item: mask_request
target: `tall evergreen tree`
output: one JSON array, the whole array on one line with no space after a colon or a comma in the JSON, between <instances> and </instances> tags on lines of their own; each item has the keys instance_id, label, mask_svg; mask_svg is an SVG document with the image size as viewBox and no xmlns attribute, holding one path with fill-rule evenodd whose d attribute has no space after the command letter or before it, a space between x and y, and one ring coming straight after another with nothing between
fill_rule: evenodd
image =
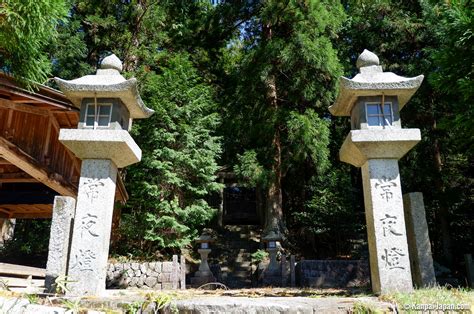
<instances>
[{"instance_id":1,"label":"tall evergreen tree","mask_svg":"<svg viewBox=\"0 0 474 314\"><path fill-rule=\"evenodd\" d=\"M21 0L3 0L0 4L0 69L13 74L18 78L32 87L32 83L45 83L51 68L45 49L57 35L56 26L65 18L67 11L67 6L64 0L33 1Z\"/></svg>"},{"instance_id":2,"label":"tall evergreen tree","mask_svg":"<svg viewBox=\"0 0 474 314\"><path fill-rule=\"evenodd\" d=\"M137 142L143 150L142 162L127 169L126 185L131 197L123 211L122 232L119 250L123 253L152 254L157 250L167 249L175 251L190 242L207 221L212 217L213 211L205 200L208 194L221 186L214 181L220 149L219 138L214 134L219 121L214 100L214 88L205 78L205 71L198 71L201 59L185 51L194 45L190 38L186 47L179 39L180 35L189 39L192 33L186 23L200 25L209 6L192 2L176 3L172 6L172 1L158 1L139 0L127 2L121 1L87 1L77 0L73 4L69 21L61 29L62 40L52 50L56 75L67 78L74 78L85 74L93 69L102 57L112 52L116 53L124 62L125 75L138 76L143 101L157 112L151 118L141 121L135 121L133 132ZM192 14L186 10L190 6L197 11Z\"/></svg>"},{"instance_id":3,"label":"tall evergreen tree","mask_svg":"<svg viewBox=\"0 0 474 314\"><path fill-rule=\"evenodd\" d=\"M236 170L242 175L262 185L265 191L265 234L272 231L283 234L285 230L283 206L283 180L288 173L302 173L296 170L309 163L312 174L322 174L328 165L328 148L329 136L328 123L323 117L323 113L330 104L334 97L336 77L342 72L331 41L335 39L344 17L342 6L336 1L275 1L269 0L247 3L251 8L241 9L252 14L242 25L240 39L237 52L242 54L234 68L234 91L227 100L226 119L231 123L227 141L231 135L235 140L234 145L241 150L238 164Z\"/></svg>"},{"instance_id":4,"label":"tall evergreen tree","mask_svg":"<svg viewBox=\"0 0 474 314\"><path fill-rule=\"evenodd\" d=\"M219 122L212 88L201 80L186 53L164 54L156 67L152 67L152 71L145 73L141 80L143 85L142 95L148 105L156 111L152 117L141 122L134 132L138 143L144 152L142 161L129 169L127 178L128 186L132 196L128 204L132 212L125 217L125 228L131 228L124 238L127 243L140 242L142 238L149 241L142 249L151 250L170 248L176 250L186 245L196 237L198 231L213 216L213 211L205 200L208 194L220 188L215 176L218 166L216 161L221 151L219 139L213 134ZM141 223L141 230L136 230L137 220Z\"/></svg>"}]
</instances>

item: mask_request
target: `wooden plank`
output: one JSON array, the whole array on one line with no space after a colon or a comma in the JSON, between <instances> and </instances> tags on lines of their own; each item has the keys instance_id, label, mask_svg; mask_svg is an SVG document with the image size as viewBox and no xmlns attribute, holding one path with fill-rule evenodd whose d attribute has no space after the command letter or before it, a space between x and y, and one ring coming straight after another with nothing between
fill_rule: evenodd
<instances>
[{"instance_id":1,"label":"wooden plank","mask_svg":"<svg viewBox=\"0 0 474 314\"><path fill-rule=\"evenodd\" d=\"M41 109L31 105L27 105L19 103L16 103L10 100L0 98L0 106L11 109L12 110L24 112L38 115L47 116L49 115L49 111L45 109Z\"/></svg>"},{"instance_id":2,"label":"wooden plank","mask_svg":"<svg viewBox=\"0 0 474 314\"><path fill-rule=\"evenodd\" d=\"M0 183L33 183L38 182L36 179L23 172L17 173L19 172L14 172L16 173L4 173L0 174Z\"/></svg>"},{"instance_id":3,"label":"wooden plank","mask_svg":"<svg viewBox=\"0 0 474 314\"><path fill-rule=\"evenodd\" d=\"M0 263L0 273L3 274L8 274L18 276L22 276L45 277L46 270L43 268L33 267L14 264L6 263Z\"/></svg>"},{"instance_id":4,"label":"wooden plank","mask_svg":"<svg viewBox=\"0 0 474 314\"><path fill-rule=\"evenodd\" d=\"M68 196L77 197L76 187L64 180L61 175L44 168L37 160L27 154L18 147L4 138L0 136L0 154L7 160L31 176L60 194L64 196Z\"/></svg>"},{"instance_id":5,"label":"wooden plank","mask_svg":"<svg viewBox=\"0 0 474 314\"><path fill-rule=\"evenodd\" d=\"M6 283L5 284L9 287L40 287L44 286L44 279L36 279L20 278L12 277L0 276L0 282Z\"/></svg>"}]
</instances>

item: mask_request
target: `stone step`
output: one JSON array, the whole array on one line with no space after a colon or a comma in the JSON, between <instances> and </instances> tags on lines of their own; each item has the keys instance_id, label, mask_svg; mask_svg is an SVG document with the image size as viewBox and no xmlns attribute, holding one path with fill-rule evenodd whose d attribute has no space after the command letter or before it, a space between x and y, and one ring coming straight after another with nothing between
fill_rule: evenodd
<instances>
[{"instance_id":1,"label":"stone step","mask_svg":"<svg viewBox=\"0 0 474 314\"><path fill-rule=\"evenodd\" d=\"M238 278L245 278L249 276L250 274L251 273L247 270L243 270L245 271L234 271L231 273L231 277Z\"/></svg>"},{"instance_id":2,"label":"stone step","mask_svg":"<svg viewBox=\"0 0 474 314\"><path fill-rule=\"evenodd\" d=\"M247 261L246 262L234 263L235 267L234 268L240 267L241 268L250 268L252 264L250 263L252 262Z\"/></svg>"}]
</instances>

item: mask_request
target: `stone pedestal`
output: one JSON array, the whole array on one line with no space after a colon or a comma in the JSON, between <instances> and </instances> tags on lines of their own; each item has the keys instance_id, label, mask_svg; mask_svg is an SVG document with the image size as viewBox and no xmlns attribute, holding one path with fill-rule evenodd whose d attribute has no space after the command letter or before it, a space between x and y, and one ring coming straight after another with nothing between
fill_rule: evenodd
<instances>
[{"instance_id":1,"label":"stone pedestal","mask_svg":"<svg viewBox=\"0 0 474 314\"><path fill-rule=\"evenodd\" d=\"M408 243L410 257L410 261L413 280L414 285L418 287L430 287L436 285L436 280L432 257L431 248L422 193L418 192L403 195L404 210Z\"/></svg>"},{"instance_id":2,"label":"stone pedestal","mask_svg":"<svg viewBox=\"0 0 474 314\"><path fill-rule=\"evenodd\" d=\"M216 280L210 269L208 262L208 256L211 251L211 249L198 249L198 252L201 256L201 262L199 268L199 270L195 273L193 278L191 278L191 284L197 286L207 283L211 282L215 282Z\"/></svg>"},{"instance_id":3,"label":"stone pedestal","mask_svg":"<svg viewBox=\"0 0 474 314\"><path fill-rule=\"evenodd\" d=\"M269 254L269 259L270 261L268 267L267 265L266 273L279 272L280 268L280 266L277 260L277 254L279 250L278 248L267 248L267 250Z\"/></svg>"},{"instance_id":4,"label":"stone pedestal","mask_svg":"<svg viewBox=\"0 0 474 314\"><path fill-rule=\"evenodd\" d=\"M46 291L51 292L55 292L55 279L61 276L66 276L67 272L67 262L69 250L72 231L73 219L75 211L75 206L76 202L74 198L65 196L55 196L54 201L49 244L48 259L46 269L45 283Z\"/></svg>"},{"instance_id":5,"label":"stone pedestal","mask_svg":"<svg viewBox=\"0 0 474 314\"><path fill-rule=\"evenodd\" d=\"M104 159L85 159L82 163L73 233L68 268L68 280L73 282L68 285L67 295L101 295L105 290L105 284L108 254L116 184L117 168L113 161Z\"/></svg>"},{"instance_id":6,"label":"stone pedestal","mask_svg":"<svg viewBox=\"0 0 474 314\"><path fill-rule=\"evenodd\" d=\"M395 291L412 292L412 282L408 247L406 234L402 195L400 183L399 171L397 159L369 159L362 167L362 173L369 248L372 286L373 292L377 294L383 294Z\"/></svg>"}]
</instances>

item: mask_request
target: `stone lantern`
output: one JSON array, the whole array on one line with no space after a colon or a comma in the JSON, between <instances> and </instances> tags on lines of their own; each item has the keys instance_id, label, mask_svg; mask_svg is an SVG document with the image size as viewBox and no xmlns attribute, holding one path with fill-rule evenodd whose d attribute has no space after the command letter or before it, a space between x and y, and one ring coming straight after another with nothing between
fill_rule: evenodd
<instances>
[{"instance_id":1,"label":"stone lantern","mask_svg":"<svg viewBox=\"0 0 474 314\"><path fill-rule=\"evenodd\" d=\"M138 92L136 78L127 80L121 75L122 63L114 54L103 59L100 67L95 75L89 75L70 81L54 78L61 90L80 110L80 119L77 129L60 129L59 140L79 158L82 159L81 175L79 183L68 267L68 295L101 295L105 290L105 281L117 175L118 169L140 161L142 152L128 132L134 119L149 117L154 112L145 106Z\"/></svg>"},{"instance_id":2,"label":"stone lantern","mask_svg":"<svg viewBox=\"0 0 474 314\"><path fill-rule=\"evenodd\" d=\"M362 168L363 187L370 257L371 279L373 292L378 294L394 291L412 291L412 282L405 224L398 160L421 140L420 129L402 129L399 113L422 83L423 75L412 78L405 78L390 72L383 72L377 56L369 51L365 50L356 61L360 72L352 79L340 77L340 93L336 101L328 110L335 116L350 116L352 129L340 149L340 160Z\"/></svg>"},{"instance_id":3,"label":"stone lantern","mask_svg":"<svg viewBox=\"0 0 474 314\"><path fill-rule=\"evenodd\" d=\"M208 256L211 251L210 244L215 241L208 233L203 232L199 238L195 242L199 245L198 252L200 254L201 260L200 264L199 269L194 275L194 276L191 280L192 285L200 285L211 282L215 282L216 280L210 269L208 262Z\"/></svg>"},{"instance_id":4,"label":"stone lantern","mask_svg":"<svg viewBox=\"0 0 474 314\"><path fill-rule=\"evenodd\" d=\"M281 235L280 235L273 231L270 231L266 236L262 238L262 242L264 242L269 255L270 262L266 270L265 271L266 276L271 276L273 271L274 272L279 272L280 268L277 259L277 254L280 249L280 242L282 238Z\"/></svg>"}]
</instances>

